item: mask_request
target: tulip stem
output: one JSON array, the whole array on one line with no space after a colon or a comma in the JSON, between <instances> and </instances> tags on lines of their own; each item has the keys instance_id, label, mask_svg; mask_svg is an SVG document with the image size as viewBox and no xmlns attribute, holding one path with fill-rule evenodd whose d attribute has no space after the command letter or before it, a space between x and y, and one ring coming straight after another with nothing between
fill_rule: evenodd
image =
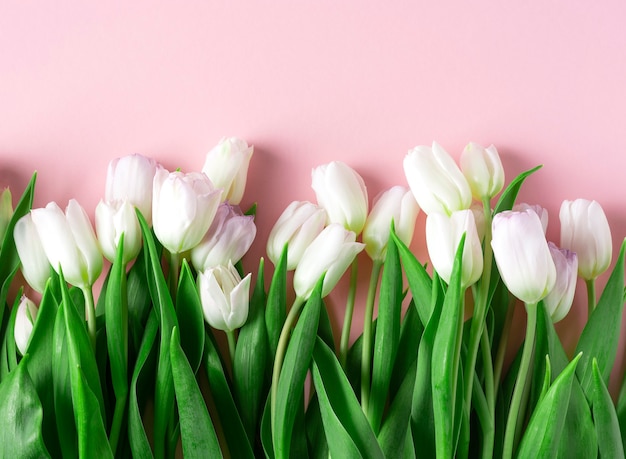
<instances>
[{"instance_id":1,"label":"tulip stem","mask_svg":"<svg viewBox=\"0 0 626 459\"><path fill-rule=\"evenodd\" d=\"M175 304L177 293L178 282L180 262L179 255L178 253L170 253L169 278L169 286L171 297Z\"/></svg>"},{"instance_id":2,"label":"tulip stem","mask_svg":"<svg viewBox=\"0 0 626 459\"><path fill-rule=\"evenodd\" d=\"M236 342L235 335L234 331L230 330L226 332L227 339L229 351L230 356L231 364L234 368L234 363L236 346Z\"/></svg>"},{"instance_id":3,"label":"tulip stem","mask_svg":"<svg viewBox=\"0 0 626 459\"><path fill-rule=\"evenodd\" d=\"M482 448L483 458L489 458L493 457L494 441L495 409L495 394L491 351L491 347L487 328L483 326L483 332L481 336L481 346L482 356L484 367L484 379L485 393L488 409L488 416L487 425L483 427L484 435Z\"/></svg>"},{"instance_id":4,"label":"tulip stem","mask_svg":"<svg viewBox=\"0 0 626 459\"><path fill-rule=\"evenodd\" d=\"M522 400L526 387L532 357L534 350L537 314L537 303L532 304L526 303L527 323L525 339L519 368L509 410L505 432L503 452L503 458L508 459L512 458L516 440L516 433L521 425L525 412L525 407L522 406Z\"/></svg>"},{"instance_id":5,"label":"tulip stem","mask_svg":"<svg viewBox=\"0 0 626 459\"><path fill-rule=\"evenodd\" d=\"M88 328L88 332L93 350L95 354L96 348L96 335L97 331L96 324L96 316L94 302L93 292L90 285L86 287L82 288L83 295L85 300L85 316L87 323Z\"/></svg>"},{"instance_id":6,"label":"tulip stem","mask_svg":"<svg viewBox=\"0 0 626 459\"><path fill-rule=\"evenodd\" d=\"M374 260L372 270L366 303L366 308L364 318L362 345L361 378L361 404L363 412L367 414L368 411L371 375L372 342L373 328L373 312L378 282L382 265L382 261Z\"/></svg>"},{"instance_id":7,"label":"tulip stem","mask_svg":"<svg viewBox=\"0 0 626 459\"><path fill-rule=\"evenodd\" d=\"M495 383L495 388L494 399L497 398L498 390L500 386L500 379L505 355L508 344L508 340L514 314L514 309L516 300L515 297L511 296L509 302L499 342L494 364L494 374L493 378Z\"/></svg>"},{"instance_id":8,"label":"tulip stem","mask_svg":"<svg viewBox=\"0 0 626 459\"><path fill-rule=\"evenodd\" d=\"M349 344L351 327L355 303L356 292L358 277L358 263L356 257L352 264L350 282L350 287L348 295L340 343L340 352L339 357L341 365L345 370L347 362L347 356L349 348Z\"/></svg>"},{"instance_id":9,"label":"tulip stem","mask_svg":"<svg viewBox=\"0 0 626 459\"><path fill-rule=\"evenodd\" d=\"M270 403L271 411L271 420L272 432L274 429L276 407L276 403L278 392L278 386L279 378L286 352L291 330L295 324L304 303L304 299L298 296L295 300L286 318L282 328L277 347L272 376L271 391L271 399Z\"/></svg>"},{"instance_id":10,"label":"tulip stem","mask_svg":"<svg viewBox=\"0 0 626 459\"><path fill-rule=\"evenodd\" d=\"M595 279L590 279L585 281L587 292L588 314L588 320L596 307L596 296Z\"/></svg>"}]
</instances>

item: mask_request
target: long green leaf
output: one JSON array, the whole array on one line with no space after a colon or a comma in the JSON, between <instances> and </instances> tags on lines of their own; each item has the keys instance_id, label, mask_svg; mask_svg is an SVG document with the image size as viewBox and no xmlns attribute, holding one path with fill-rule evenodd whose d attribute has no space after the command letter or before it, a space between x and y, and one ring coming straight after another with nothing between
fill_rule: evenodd
<instances>
[{"instance_id":1,"label":"long green leaf","mask_svg":"<svg viewBox=\"0 0 626 459\"><path fill-rule=\"evenodd\" d=\"M561 434L566 418L570 398L572 383L575 378L575 370L580 358L579 353L556 379L535 410L520 443L517 458L551 458L556 457Z\"/></svg>"},{"instance_id":2,"label":"long green leaf","mask_svg":"<svg viewBox=\"0 0 626 459\"><path fill-rule=\"evenodd\" d=\"M388 245L381 281L379 301L378 323L375 336L371 389L367 415L375 433L379 432L384 408L386 403L391 378L399 343L400 331L402 296L402 275L399 255L396 245L392 243Z\"/></svg>"},{"instance_id":3,"label":"long green leaf","mask_svg":"<svg viewBox=\"0 0 626 459\"><path fill-rule=\"evenodd\" d=\"M277 458L288 458L291 450L293 428L299 404L302 400L302 396L306 374L308 370L316 338L322 302L321 294L322 286L322 279L317 284L311 296L305 304L294 330L288 345L279 378L278 385L273 435L274 452Z\"/></svg>"},{"instance_id":4,"label":"long green leaf","mask_svg":"<svg viewBox=\"0 0 626 459\"><path fill-rule=\"evenodd\" d=\"M329 452L328 445L325 434L320 410L319 399L315 392L309 402L306 414L306 431L308 446L309 457L313 459L325 459L329 458Z\"/></svg>"},{"instance_id":5,"label":"long green leaf","mask_svg":"<svg viewBox=\"0 0 626 459\"><path fill-rule=\"evenodd\" d=\"M598 366L606 385L613 367L621 331L621 320L624 303L624 258L626 247L626 240L622 244L618 259L596 307L582 332L576 349L576 353L583 352L580 364L577 368L577 376L588 399L593 398L592 359L597 358Z\"/></svg>"},{"instance_id":6,"label":"long green leaf","mask_svg":"<svg viewBox=\"0 0 626 459\"><path fill-rule=\"evenodd\" d=\"M313 352L313 380L319 399L322 420L330 452L332 457L353 458L365 457L370 458L383 458L384 456L370 425L361 408L340 364L333 353L323 341L318 338Z\"/></svg>"},{"instance_id":7,"label":"long green leaf","mask_svg":"<svg viewBox=\"0 0 626 459\"><path fill-rule=\"evenodd\" d=\"M417 358L421 338L424 330L413 302L412 301L406 312L401 325L400 336L398 347L399 351L396 355L396 359L391 378L389 393L393 399L396 393L413 363Z\"/></svg>"},{"instance_id":8,"label":"long green leaf","mask_svg":"<svg viewBox=\"0 0 626 459\"><path fill-rule=\"evenodd\" d=\"M619 459L625 457L621 437L616 411L610 394L600 372L596 358L592 360L593 369L593 375L594 395L592 401L592 409L598 442L599 452L599 457Z\"/></svg>"},{"instance_id":9,"label":"long green leaf","mask_svg":"<svg viewBox=\"0 0 626 459\"><path fill-rule=\"evenodd\" d=\"M269 289L265 313L265 320L269 343L269 348L271 355L272 362L275 356L281 331L286 318L286 314L287 302L286 298L287 292L287 245L285 245L275 269Z\"/></svg>"},{"instance_id":10,"label":"long green leaf","mask_svg":"<svg viewBox=\"0 0 626 459\"><path fill-rule=\"evenodd\" d=\"M500 197L494 211L494 214L504 211L512 209L520 189L525 180L532 174L540 169L543 165L539 165L518 175L507 187Z\"/></svg>"},{"instance_id":11,"label":"long green leaf","mask_svg":"<svg viewBox=\"0 0 626 459\"><path fill-rule=\"evenodd\" d=\"M232 457L242 458L253 458L254 454L231 392L220 358L219 351L210 336L206 336L204 344L204 361L211 393L213 399L221 422L224 427L224 436L229 450Z\"/></svg>"},{"instance_id":12,"label":"long green leaf","mask_svg":"<svg viewBox=\"0 0 626 459\"><path fill-rule=\"evenodd\" d=\"M43 410L34 385L26 368L28 356L21 361L16 370L10 373L0 386L0 446L0 457L10 458L27 457L51 457L43 442L42 430Z\"/></svg>"},{"instance_id":13,"label":"long green leaf","mask_svg":"<svg viewBox=\"0 0 626 459\"><path fill-rule=\"evenodd\" d=\"M205 337L204 328L204 319L200 297L187 260L183 259L177 292L176 311L180 332L181 345L194 372L196 374L201 363Z\"/></svg>"},{"instance_id":14,"label":"long green leaf","mask_svg":"<svg viewBox=\"0 0 626 459\"><path fill-rule=\"evenodd\" d=\"M5 333L2 341L2 345L0 349L0 354L2 357L3 365L0 366L0 381L2 381L8 374L16 368L18 364L17 359L17 350L15 342L14 330L18 307L21 300L22 293L20 288L20 291L16 297L8 319Z\"/></svg>"},{"instance_id":15,"label":"long green leaf","mask_svg":"<svg viewBox=\"0 0 626 459\"><path fill-rule=\"evenodd\" d=\"M181 347L178 329L175 327L171 335L170 351L176 397L179 413L183 452L184 456L192 458L211 457L223 457L215 431L201 392L197 384L194 373Z\"/></svg>"}]
</instances>

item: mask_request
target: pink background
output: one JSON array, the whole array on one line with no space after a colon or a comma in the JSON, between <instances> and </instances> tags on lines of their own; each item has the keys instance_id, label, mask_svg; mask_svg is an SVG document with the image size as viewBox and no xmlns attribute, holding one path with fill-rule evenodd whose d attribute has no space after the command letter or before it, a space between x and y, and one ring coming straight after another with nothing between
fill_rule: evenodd
<instances>
[{"instance_id":1,"label":"pink background","mask_svg":"<svg viewBox=\"0 0 626 459\"><path fill-rule=\"evenodd\" d=\"M509 179L540 163L545 167L528 181L520 198L546 206L552 216L548 236L558 242L560 201L582 197L600 201L613 229L615 252L626 233L626 212L623 183L626 107L626 3L622 1L466 2L336 2L238 2L188 1L66 2L0 2L0 183L20 193L34 169L39 171L35 205L42 206L53 199L63 207L69 198L76 196L91 215L104 189L106 166L112 158L136 152L154 157L170 169L200 170L206 152L224 136L240 136L256 147L243 206L258 201L258 237L245 266L254 271L271 226L291 199L315 199L310 187L310 168L335 159L347 162L365 178L371 197L390 185L406 184L401 161L409 148L437 140L456 158L469 140L498 147ZM572 312L558 328L571 350L585 321L583 290ZM425 259L422 215L413 247ZM331 300L341 319L344 297L336 293ZM364 283L368 269L361 269Z\"/></svg>"}]
</instances>

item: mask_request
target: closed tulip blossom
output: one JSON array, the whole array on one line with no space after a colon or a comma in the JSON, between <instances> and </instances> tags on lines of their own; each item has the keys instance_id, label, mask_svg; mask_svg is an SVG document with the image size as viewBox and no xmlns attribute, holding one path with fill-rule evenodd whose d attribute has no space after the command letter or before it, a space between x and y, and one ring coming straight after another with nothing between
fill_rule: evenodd
<instances>
[{"instance_id":1,"label":"closed tulip blossom","mask_svg":"<svg viewBox=\"0 0 626 459\"><path fill-rule=\"evenodd\" d=\"M234 137L222 139L207 155L204 166L202 170L209 178L215 187L223 190L222 199L233 205L237 205L241 202L245 189L247 178L249 163L253 153L253 147L248 145L244 140Z\"/></svg>"},{"instance_id":2,"label":"closed tulip blossom","mask_svg":"<svg viewBox=\"0 0 626 459\"><path fill-rule=\"evenodd\" d=\"M364 181L358 173L343 162L334 161L325 165L319 166L312 171L312 187L315 192L318 204L325 209L328 216L327 223L337 223L356 234L360 234L364 227L368 211L368 198L367 191Z\"/></svg>"},{"instance_id":3,"label":"closed tulip blossom","mask_svg":"<svg viewBox=\"0 0 626 459\"><path fill-rule=\"evenodd\" d=\"M556 281L554 287L547 296L543 300L547 310L550 315L553 322L555 323L563 319L569 311L572 305L576 288L578 265L578 261L576 253L566 249L561 249L549 241L548 245L556 268Z\"/></svg>"},{"instance_id":4,"label":"closed tulip blossom","mask_svg":"<svg viewBox=\"0 0 626 459\"><path fill-rule=\"evenodd\" d=\"M504 170L499 155L494 145L485 148L471 141L465 148L460 158L460 164L463 174L466 178L474 197L479 200L491 199L501 191L504 185Z\"/></svg>"},{"instance_id":5,"label":"closed tulip blossom","mask_svg":"<svg viewBox=\"0 0 626 459\"><path fill-rule=\"evenodd\" d=\"M416 219L419 212L419 207L412 194L409 190L401 186L395 186L380 194L375 200L365 225L362 236L366 251L373 260L384 260L390 235L391 224L393 220L395 232L401 241L409 245L413 237Z\"/></svg>"},{"instance_id":6,"label":"closed tulip blossom","mask_svg":"<svg viewBox=\"0 0 626 459\"><path fill-rule=\"evenodd\" d=\"M50 264L58 273L62 269L65 280L74 285L83 289L91 287L101 273L103 264L102 255L95 234L88 217L84 210L75 199L69 201L65 214L56 203L51 202L44 208L32 209L31 216L43 248Z\"/></svg>"},{"instance_id":7,"label":"closed tulip blossom","mask_svg":"<svg viewBox=\"0 0 626 459\"><path fill-rule=\"evenodd\" d=\"M157 238L170 253L177 254L187 251L198 245L209 228L214 218L221 200L222 190L216 189L206 175L202 173L191 173L187 174L177 171L171 173L164 169L159 169L155 175L153 186L153 206L152 210L154 230Z\"/></svg>"},{"instance_id":8,"label":"closed tulip blossom","mask_svg":"<svg viewBox=\"0 0 626 459\"><path fill-rule=\"evenodd\" d=\"M104 201L110 203L127 201L133 206L139 209L146 221L150 225L152 221L152 203L153 181L158 165L153 159L138 154L134 154L115 159L109 163L106 181Z\"/></svg>"},{"instance_id":9,"label":"closed tulip blossom","mask_svg":"<svg viewBox=\"0 0 626 459\"><path fill-rule=\"evenodd\" d=\"M545 237L540 219L536 212L529 210L521 212L509 211L502 212L495 215L492 224L492 247L496 263L502 279L511 293L518 298L528 304L535 304L546 296L553 289L556 279L556 269Z\"/></svg>"},{"instance_id":10,"label":"closed tulip blossom","mask_svg":"<svg viewBox=\"0 0 626 459\"><path fill-rule=\"evenodd\" d=\"M125 264L134 259L138 254L141 248L142 239L140 226L134 207L128 200L107 202L101 200L97 206L95 212L95 219L97 235L103 254L112 263L115 259L121 235L124 234L123 262Z\"/></svg>"},{"instance_id":11,"label":"closed tulip blossom","mask_svg":"<svg viewBox=\"0 0 626 459\"><path fill-rule=\"evenodd\" d=\"M219 206L212 224L200 243L192 249L191 256L192 262L197 271L201 271L221 265L226 265L230 262L235 263L239 261L249 249L256 235L256 227L253 216L244 216L239 208L224 203Z\"/></svg>"},{"instance_id":12,"label":"closed tulip blossom","mask_svg":"<svg viewBox=\"0 0 626 459\"><path fill-rule=\"evenodd\" d=\"M18 220L14 228L14 238L17 252L21 262L21 270L25 279L30 286L39 293L43 293L47 282L50 276L50 265L31 215L32 214L28 213Z\"/></svg>"},{"instance_id":13,"label":"closed tulip blossom","mask_svg":"<svg viewBox=\"0 0 626 459\"><path fill-rule=\"evenodd\" d=\"M322 296L327 296L334 287L358 253L364 249L364 244L355 242L356 238L355 233L346 229L338 223L330 223L311 243L305 251L295 270L293 283L297 296L302 299L307 299L311 294L316 284L323 274L325 275L322 290Z\"/></svg>"},{"instance_id":14,"label":"closed tulip blossom","mask_svg":"<svg viewBox=\"0 0 626 459\"><path fill-rule=\"evenodd\" d=\"M16 346L21 356L26 355L30 338L37 315L38 309L36 305L29 299L25 296L22 296L16 314L14 328L14 337Z\"/></svg>"},{"instance_id":15,"label":"closed tulip blossom","mask_svg":"<svg viewBox=\"0 0 626 459\"><path fill-rule=\"evenodd\" d=\"M559 215L561 226L561 247L566 248L576 253L578 257L578 274L587 281L595 279L609 267L612 255L612 242L610 228L605 214L599 203L583 199L578 199L573 201L564 201L561 206Z\"/></svg>"},{"instance_id":16,"label":"closed tulip blossom","mask_svg":"<svg viewBox=\"0 0 626 459\"><path fill-rule=\"evenodd\" d=\"M278 262L284 247L288 245L287 260L287 270L295 269L307 248L323 229L325 224L326 216L324 209L310 202L304 201L294 201L287 206L274 225L269 235L266 249L268 257L275 266Z\"/></svg>"},{"instance_id":17,"label":"closed tulip blossom","mask_svg":"<svg viewBox=\"0 0 626 459\"><path fill-rule=\"evenodd\" d=\"M513 206L513 211L521 211L530 210L535 212L540 218L544 234L546 234L549 220L548 210L537 204L520 203Z\"/></svg>"},{"instance_id":18,"label":"closed tulip blossom","mask_svg":"<svg viewBox=\"0 0 626 459\"><path fill-rule=\"evenodd\" d=\"M251 275L249 273L243 280L230 262L227 266L221 265L198 273L198 287L205 319L209 325L218 330L232 331L243 326L247 319L249 308L249 294Z\"/></svg>"},{"instance_id":19,"label":"closed tulip blossom","mask_svg":"<svg viewBox=\"0 0 626 459\"><path fill-rule=\"evenodd\" d=\"M465 232L466 236L462 258L461 288L466 288L475 283L481 276L483 268L483 258L482 249L472 210L454 211L450 216L436 212L429 214L426 221L426 239L429 256L434 268L443 280L450 283L455 256L461 237Z\"/></svg>"},{"instance_id":20,"label":"closed tulip blossom","mask_svg":"<svg viewBox=\"0 0 626 459\"><path fill-rule=\"evenodd\" d=\"M471 206L472 196L469 184L452 158L438 143L434 142L432 147L424 146L419 146L409 151L403 162L404 170L408 183L420 207L427 215L433 212L443 213L449 215L454 211L467 209Z\"/></svg>"}]
</instances>

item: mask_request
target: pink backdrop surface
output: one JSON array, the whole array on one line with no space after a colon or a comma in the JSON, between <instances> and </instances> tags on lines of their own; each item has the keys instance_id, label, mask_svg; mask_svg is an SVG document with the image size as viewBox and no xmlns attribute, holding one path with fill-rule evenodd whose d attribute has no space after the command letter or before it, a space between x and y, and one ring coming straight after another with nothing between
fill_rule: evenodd
<instances>
[{"instance_id":1,"label":"pink backdrop surface","mask_svg":"<svg viewBox=\"0 0 626 459\"><path fill-rule=\"evenodd\" d=\"M476 2L292 2L142 1L83 2L66 0L54 2L0 2L0 184L21 192L34 169L39 172L35 206L55 200L63 207L75 196L91 215L104 190L106 166L112 158L136 152L153 157L170 169L200 170L206 152L224 136L240 136L255 146L243 207L257 201L259 234L245 265L254 271L272 224L290 200L315 198L310 186L311 168L335 159L348 163L364 177L371 197L391 185L406 184L401 162L409 148L437 140L456 158L469 140L498 147L510 182L515 175L540 163L545 167L529 179L520 196L523 201L542 204L550 212L549 239L559 242L558 210L562 200L583 197L601 202L614 232L615 255L626 232L626 199L624 192L626 97L626 3L621 1ZM585 301L578 300L569 316L557 328L571 351L585 322ZM425 260L423 215L418 221L414 249ZM331 298L337 321L342 317L344 298L338 293ZM615 370L622 373L621 353ZM361 269L364 283L368 269Z\"/></svg>"}]
</instances>

